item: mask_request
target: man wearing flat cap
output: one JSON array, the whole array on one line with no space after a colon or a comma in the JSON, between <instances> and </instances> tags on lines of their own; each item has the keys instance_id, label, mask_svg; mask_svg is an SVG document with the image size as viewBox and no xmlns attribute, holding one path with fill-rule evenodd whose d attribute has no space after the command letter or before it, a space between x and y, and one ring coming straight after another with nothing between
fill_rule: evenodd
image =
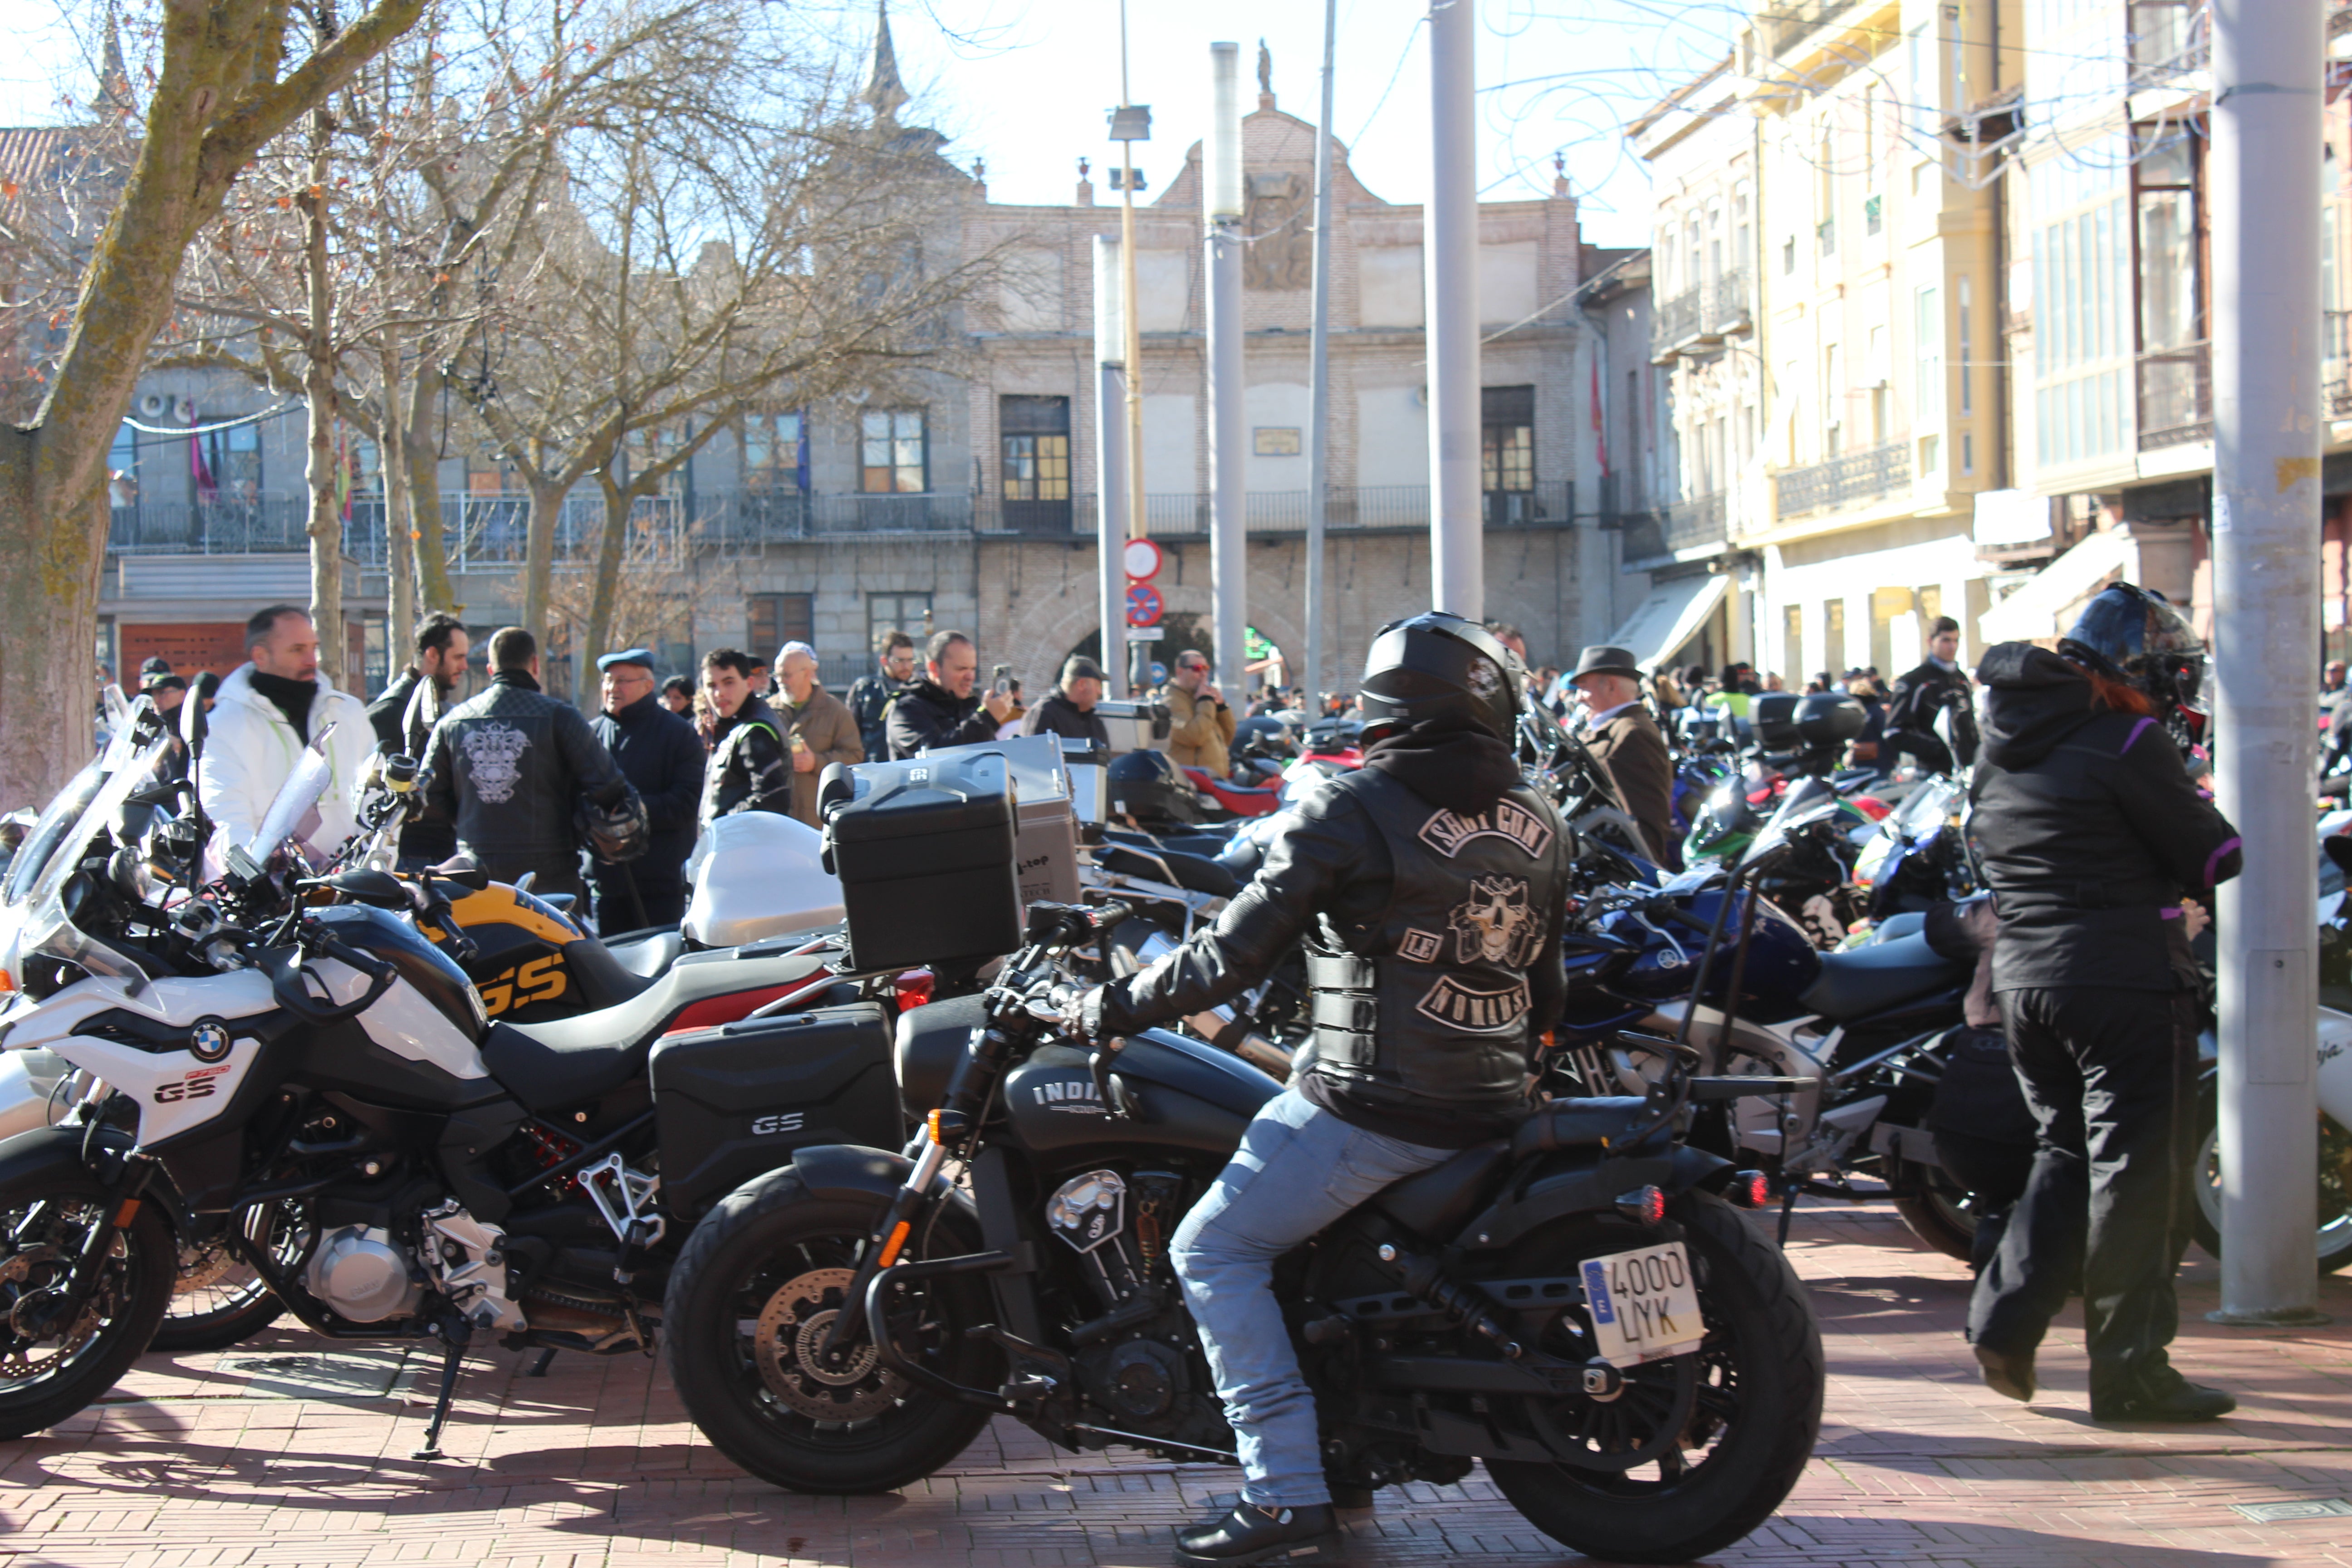
<instances>
[{"instance_id":1,"label":"man wearing flat cap","mask_svg":"<svg viewBox=\"0 0 2352 1568\"><path fill-rule=\"evenodd\" d=\"M1672 811L1673 763L1662 732L1640 701L1641 671L1633 655L1624 648L1598 645L1583 648L1571 681L1587 713L1586 745L1608 773L1626 809L1639 826L1654 861L1670 868L1677 865Z\"/></svg>"},{"instance_id":2,"label":"man wearing flat cap","mask_svg":"<svg viewBox=\"0 0 2352 1568\"><path fill-rule=\"evenodd\" d=\"M675 925L682 919L686 901L683 865L693 847L705 763L704 750L691 725L659 700L652 651L636 647L600 656L602 710L590 724L644 802L650 831L646 853L635 860L620 863L593 862L597 922L604 933Z\"/></svg>"},{"instance_id":3,"label":"man wearing flat cap","mask_svg":"<svg viewBox=\"0 0 2352 1568\"><path fill-rule=\"evenodd\" d=\"M1106 721L1095 711L1105 685L1104 672L1095 660L1084 655L1072 655L1063 666L1058 685L1023 718L1022 731L1024 735L1055 734L1079 745L1093 747L1107 754L1111 749Z\"/></svg>"}]
</instances>

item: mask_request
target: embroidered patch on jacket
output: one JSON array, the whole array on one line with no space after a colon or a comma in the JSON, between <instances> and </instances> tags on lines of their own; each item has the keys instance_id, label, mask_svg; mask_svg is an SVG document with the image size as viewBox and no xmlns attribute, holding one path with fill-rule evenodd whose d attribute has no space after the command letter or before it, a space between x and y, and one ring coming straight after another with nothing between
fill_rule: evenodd
<instances>
[{"instance_id":1,"label":"embroidered patch on jacket","mask_svg":"<svg viewBox=\"0 0 2352 1568\"><path fill-rule=\"evenodd\" d=\"M1461 963L1483 963L1523 968L1532 962L1540 931L1529 900L1529 884L1525 879L1481 878L1472 882L1469 897L1451 911L1450 927L1455 937L1455 962Z\"/></svg>"},{"instance_id":2,"label":"embroidered patch on jacket","mask_svg":"<svg viewBox=\"0 0 2352 1568\"><path fill-rule=\"evenodd\" d=\"M1442 935L1409 927L1398 945L1398 955L1407 961L1418 963L1429 963L1436 961L1444 951L1444 940Z\"/></svg>"},{"instance_id":3,"label":"embroidered patch on jacket","mask_svg":"<svg viewBox=\"0 0 2352 1568\"><path fill-rule=\"evenodd\" d=\"M1443 975L1416 1005L1416 1010L1435 1023L1456 1031L1478 1034L1504 1034L1523 1027L1530 1007L1529 987L1522 978L1499 990L1483 991L1466 986L1452 974Z\"/></svg>"},{"instance_id":4,"label":"embroidered patch on jacket","mask_svg":"<svg viewBox=\"0 0 2352 1568\"><path fill-rule=\"evenodd\" d=\"M489 804L504 804L511 799L520 780L520 755L530 742L525 732L503 722L492 721L463 726L457 741L468 759L472 786L481 800Z\"/></svg>"},{"instance_id":5,"label":"embroidered patch on jacket","mask_svg":"<svg viewBox=\"0 0 2352 1568\"><path fill-rule=\"evenodd\" d=\"M1553 829L1542 817L1507 799L1500 800L1485 813L1468 817L1443 808L1427 819L1417 837L1445 857L1452 859L1467 844L1486 837L1505 837L1521 847L1531 858L1540 858L1553 838Z\"/></svg>"}]
</instances>

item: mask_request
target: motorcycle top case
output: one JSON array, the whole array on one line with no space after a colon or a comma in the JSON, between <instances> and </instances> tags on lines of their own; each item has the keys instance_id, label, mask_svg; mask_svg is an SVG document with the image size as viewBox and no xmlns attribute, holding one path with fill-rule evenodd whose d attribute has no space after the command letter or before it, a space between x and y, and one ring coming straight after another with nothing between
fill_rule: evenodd
<instances>
[{"instance_id":1,"label":"motorcycle top case","mask_svg":"<svg viewBox=\"0 0 2352 1568\"><path fill-rule=\"evenodd\" d=\"M849 1144L894 1149L904 1143L905 1132L892 1063L892 1034L881 1007L870 1002L742 1021L666 1037L651 1052L650 1070L663 1162L662 1202L673 1215L693 1218L743 1183L787 1163L795 1148L815 1144Z\"/></svg>"},{"instance_id":2,"label":"motorcycle top case","mask_svg":"<svg viewBox=\"0 0 2352 1568\"><path fill-rule=\"evenodd\" d=\"M1013 952L1021 944L1023 906L1017 877L1014 791L1007 761L1001 753L982 752L961 757L929 757L827 769L821 789L825 863L842 886L851 962L857 969L875 970L983 960Z\"/></svg>"}]
</instances>

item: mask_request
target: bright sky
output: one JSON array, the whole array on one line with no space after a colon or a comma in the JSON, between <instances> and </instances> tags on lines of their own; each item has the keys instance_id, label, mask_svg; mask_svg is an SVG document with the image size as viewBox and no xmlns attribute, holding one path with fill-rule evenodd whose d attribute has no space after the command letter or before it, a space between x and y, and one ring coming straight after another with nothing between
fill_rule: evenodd
<instances>
[{"instance_id":1,"label":"bright sky","mask_svg":"<svg viewBox=\"0 0 2352 1568\"><path fill-rule=\"evenodd\" d=\"M1648 104L1718 58L1740 7L1707 0L1469 0L1478 7L1481 194L1493 200L1549 194L1555 150L1566 152L1589 242L1611 246L1647 243L1647 182L1622 145L1622 126ZM984 157L992 199L1057 204L1073 198L1077 157L1095 161L1098 200L1108 198L1104 110L1118 101L1118 0L894 0L890 13L903 72L915 97L902 117L950 133L947 153L963 164ZM1209 98L1208 43L1229 40L1243 45L1245 108L1254 107L1255 45L1265 39L1280 108L1310 121L1318 114L1323 7L1315 0L1129 0L1132 97L1154 109L1154 141L1138 151L1150 195L1161 190L1201 131ZM1426 194L1429 169L1424 0L1339 0L1335 127L1364 184L1387 201L1419 202ZM0 0L0 32L15 46L0 64L0 124L37 124L63 118L59 91L87 99L92 74L68 14L89 14L71 0ZM830 0L849 13L845 26L862 53L872 13L857 0Z\"/></svg>"}]
</instances>

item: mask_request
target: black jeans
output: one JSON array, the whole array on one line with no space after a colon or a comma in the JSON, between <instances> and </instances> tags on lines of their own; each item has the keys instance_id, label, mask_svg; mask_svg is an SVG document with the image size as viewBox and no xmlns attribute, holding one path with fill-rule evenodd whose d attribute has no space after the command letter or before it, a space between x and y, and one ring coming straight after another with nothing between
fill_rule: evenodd
<instances>
[{"instance_id":1,"label":"black jeans","mask_svg":"<svg viewBox=\"0 0 2352 1568\"><path fill-rule=\"evenodd\" d=\"M2192 997L2185 994L2091 987L2007 991L1998 994L2012 1057L2040 1131L2032 1170L1996 1253L1977 1281L1969 1313L1969 1340L2004 1353L2031 1353L2081 1270L2093 1397L2124 1394L2137 1377L2168 1365L2166 1348L2179 1327L2173 1277L2189 1238L2186 1173L2197 1023Z\"/></svg>"},{"instance_id":2,"label":"black jeans","mask_svg":"<svg viewBox=\"0 0 2352 1568\"><path fill-rule=\"evenodd\" d=\"M675 927L682 921L688 898L685 884L677 877L661 878L647 866L634 862L616 865L597 864L593 867L596 921L601 934L609 936L641 929Z\"/></svg>"}]
</instances>

